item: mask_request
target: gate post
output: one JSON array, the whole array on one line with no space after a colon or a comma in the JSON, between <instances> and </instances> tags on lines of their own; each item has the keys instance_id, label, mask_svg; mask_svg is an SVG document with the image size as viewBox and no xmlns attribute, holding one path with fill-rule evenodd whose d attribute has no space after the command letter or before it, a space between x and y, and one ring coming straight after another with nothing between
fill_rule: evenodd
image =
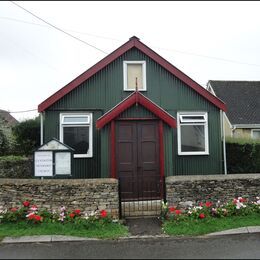
<instances>
[{"instance_id":1,"label":"gate post","mask_svg":"<svg viewBox=\"0 0 260 260\"><path fill-rule=\"evenodd\" d=\"M163 176L163 200L165 204L167 202L166 197L166 187L165 176Z\"/></svg>"},{"instance_id":2,"label":"gate post","mask_svg":"<svg viewBox=\"0 0 260 260\"><path fill-rule=\"evenodd\" d=\"M122 213L121 198L121 187L120 178L118 178L118 191L119 205L118 204L119 208L119 219L123 218L122 217Z\"/></svg>"}]
</instances>

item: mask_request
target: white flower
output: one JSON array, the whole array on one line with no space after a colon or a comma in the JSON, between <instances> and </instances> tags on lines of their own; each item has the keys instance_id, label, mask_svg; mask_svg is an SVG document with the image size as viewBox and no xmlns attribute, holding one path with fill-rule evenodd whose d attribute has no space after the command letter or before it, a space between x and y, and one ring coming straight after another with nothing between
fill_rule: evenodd
<instances>
[{"instance_id":1,"label":"white flower","mask_svg":"<svg viewBox=\"0 0 260 260\"><path fill-rule=\"evenodd\" d=\"M38 207L37 209L37 206L33 205L30 209L32 211L37 211Z\"/></svg>"},{"instance_id":2,"label":"white flower","mask_svg":"<svg viewBox=\"0 0 260 260\"><path fill-rule=\"evenodd\" d=\"M96 212L95 211L91 211L89 215L90 216L95 216L96 214Z\"/></svg>"},{"instance_id":3,"label":"white flower","mask_svg":"<svg viewBox=\"0 0 260 260\"><path fill-rule=\"evenodd\" d=\"M33 215L36 215L34 214L36 213L32 212L27 215L25 216L28 218Z\"/></svg>"},{"instance_id":4,"label":"white flower","mask_svg":"<svg viewBox=\"0 0 260 260\"><path fill-rule=\"evenodd\" d=\"M65 206L62 206L60 209L60 211L65 211L66 210Z\"/></svg>"},{"instance_id":5,"label":"white flower","mask_svg":"<svg viewBox=\"0 0 260 260\"><path fill-rule=\"evenodd\" d=\"M86 213L85 212L84 217L86 220L89 219L89 215L90 214Z\"/></svg>"}]
</instances>

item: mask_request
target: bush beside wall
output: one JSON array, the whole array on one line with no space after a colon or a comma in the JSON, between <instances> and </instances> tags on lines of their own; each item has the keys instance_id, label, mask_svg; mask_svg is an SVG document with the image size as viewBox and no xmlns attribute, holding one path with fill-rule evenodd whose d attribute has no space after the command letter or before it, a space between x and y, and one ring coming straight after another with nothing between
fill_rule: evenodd
<instances>
[{"instance_id":1,"label":"bush beside wall","mask_svg":"<svg viewBox=\"0 0 260 260\"><path fill-rule=\"evenodd\" d=\"M4 156L0 157L0 178L32 178L33 176L33 160L29 158L21 156Z\"/></svg>"},{"instance_id":2,"label":"bush beside wall","mask_svg":"<svg viewBox=\"0 0 260 260\"><path fill-rule=\"evenodd\" d=\"M260 173L260 141L256 141L245 139L239 139L234 138L230 139L227 139L226 146L227 166L227 170L228 174L251 173Z\"/></svg>"}]
</instances>

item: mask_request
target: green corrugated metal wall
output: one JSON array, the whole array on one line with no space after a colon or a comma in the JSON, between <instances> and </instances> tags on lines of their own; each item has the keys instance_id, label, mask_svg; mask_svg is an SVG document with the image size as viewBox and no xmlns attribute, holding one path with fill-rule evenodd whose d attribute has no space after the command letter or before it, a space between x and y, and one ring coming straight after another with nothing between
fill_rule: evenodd
<instances>
[{"instance_id":1,"label":"green corrugated metal wall","mask_svg":"<svg viewBox=\"0 0 260 260\"><path fill-rule=\"evenodd\" d=\"M175 175L202 174L215 174L222 173L222 155L220 127L220 110L189 87L137 49L133 48L121 56L92 77L51 106L45 113L44 128L44 141L48 141L51 137L59 138L59 113L66 111L89 111L93 112L93 158L75 159L73 169L73 178L80 178L108 177L110 173L110 164L109 141L110 127L106 126L102 129L97 131L95 127L95 123L98 118L121 101L131 93L123 91L123 60L146 60L147 82L147 91L141 92L176 118L177 111L207 111L209 122L209 147L210 155L194 156L177 156L177 130L164 125L165 163L165 172L166 176ZM153 114L140 106L136 107L135 106L122 113L119 117L151 117Z\"/></svg>"}]
</instances>

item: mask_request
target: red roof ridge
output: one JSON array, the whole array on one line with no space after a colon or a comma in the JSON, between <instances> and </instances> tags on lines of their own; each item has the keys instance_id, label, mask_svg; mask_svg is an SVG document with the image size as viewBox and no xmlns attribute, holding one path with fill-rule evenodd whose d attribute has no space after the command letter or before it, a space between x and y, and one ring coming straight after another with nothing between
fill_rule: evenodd
<instances>
[{"instance_id":1,"label":"red roof ridge","mask_svg":"<svg viewBox=\"0 0 260 260\"><path fill-rule=\"evenodd\" d=\"M117 117L124 111L132 106L137 103L141 105L153 113L159 118L170 126L174 128L176 128L176 119L162 108L156 104L151 100L147 97L137 91L135 91L103 115L96 121L96 126L99 130L101 128L113 120Z\"/></svg>"},{"instance_id":2,"label":"red roof ridge","mask_svg":"<svg viewBox=\"0 0 260 260\"><path fill-rule=\"evenodd\" d=\"M38 111L42 112L52 105L75 88L109 64L131 48L135 47L144 53L167 70L172 74L181 80L201 95L220 109L226 111L226 105L219 99L197 83L162 57L140 41L138 37L134 36L129 39L129 40L114 51L105 57L76 78L42 102L38 107Z\"/></svg>"}]
</instances>

